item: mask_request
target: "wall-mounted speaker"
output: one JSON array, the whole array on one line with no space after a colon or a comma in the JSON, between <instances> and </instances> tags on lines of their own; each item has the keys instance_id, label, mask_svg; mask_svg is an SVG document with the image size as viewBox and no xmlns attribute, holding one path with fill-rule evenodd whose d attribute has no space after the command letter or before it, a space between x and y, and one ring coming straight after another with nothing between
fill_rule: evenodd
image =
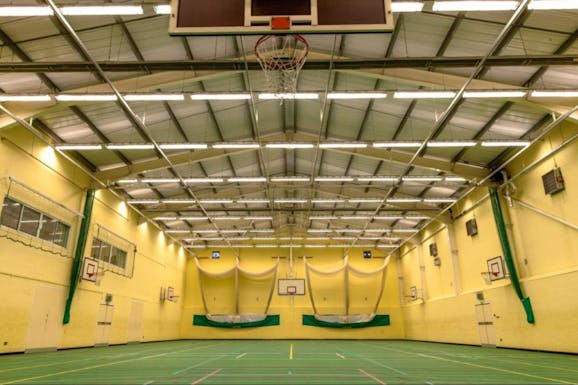
<instances>
[{"instance_id":1,"label":"wall-mounted speaker","mask_svg":"<svg viewBox=\"0 0 578 385\"><path fill-rule=\"evenodd\" d=\"M473 236L478 234L478 230L477 223L475 218L469 219L471 220L466 221L466 227L467 235L469 236Z\"/></svg>"},{"instance_id":2,"label":"wall-mounted speaker","mask_svg":"<svg viewBox=\"0 0 578 385\"><path fill-rule=\"evenodd\" d=\"M438 254L437 244L434 242L429 244L429 252L430 256L436 257Z\"/></svg>"}]
</instances>

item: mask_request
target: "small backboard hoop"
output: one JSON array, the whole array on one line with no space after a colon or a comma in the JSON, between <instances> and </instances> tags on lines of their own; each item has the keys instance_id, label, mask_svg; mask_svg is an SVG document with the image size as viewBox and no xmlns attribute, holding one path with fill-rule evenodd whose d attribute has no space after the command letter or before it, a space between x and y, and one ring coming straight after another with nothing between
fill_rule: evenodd
<instances>
[{"instance_id":1,"label":"small backboard hoop","mask_svg":"<svg viewBox=\"0 0 578 385\"><path fill-rule=\"evenodd\" d=\"M83 268L82 273L82 279L88 281L96 283L98 278L99 272L99 270L98 261L94 259L90 258L84 258Z\"/></svg>"},{"instance_id":2,"label":"small backboard hoop","mask_svg":"<svg viewBox=\"0 0 578 385\"><path fill-rule=\"evenodd\" d=\"M278 295L282 296L286 296L305 295L305 279L278 279Z\"/></svg>"}]
</instances>

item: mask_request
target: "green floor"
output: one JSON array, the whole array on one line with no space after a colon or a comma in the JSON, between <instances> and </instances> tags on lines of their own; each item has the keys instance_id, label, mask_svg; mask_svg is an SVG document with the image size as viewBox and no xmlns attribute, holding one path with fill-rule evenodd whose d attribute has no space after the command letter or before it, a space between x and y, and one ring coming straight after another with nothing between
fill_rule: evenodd
<instances>
[{"instance_id":1,"label":"green floor","mask_svg":"<svg viewBox=\"0 0 578 385\"><path fill-rule=\"evenodd\" d=\"M449 383L470 384L486 383L499 384L574 384L578 383L578 356L547 353L404 341L174 341L131 345L67 350L56 352L8 355L0 356L0 384L249 384L445 384Z\"/></svg>"}]
</instances>

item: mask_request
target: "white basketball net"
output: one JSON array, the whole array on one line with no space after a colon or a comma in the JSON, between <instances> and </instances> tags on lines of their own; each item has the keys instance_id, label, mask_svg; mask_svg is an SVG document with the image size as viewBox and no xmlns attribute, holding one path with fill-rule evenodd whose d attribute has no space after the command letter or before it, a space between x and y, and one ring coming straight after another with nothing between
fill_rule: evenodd
<instances>
[{"instance_id":1,"label":"white basketball net","mask_svg":"<svg viewBox=\"0 0 578 385\"><path fill-rule=\"evenodd\" d=\"M295 94L297 87L297 81L299 73L305 62L309 49L308 43L301 35L295 34L287 35L263 35L257 42L255 48L255 54L265 74L267 91L276 94Z\"/></svg>"}]
</instances>

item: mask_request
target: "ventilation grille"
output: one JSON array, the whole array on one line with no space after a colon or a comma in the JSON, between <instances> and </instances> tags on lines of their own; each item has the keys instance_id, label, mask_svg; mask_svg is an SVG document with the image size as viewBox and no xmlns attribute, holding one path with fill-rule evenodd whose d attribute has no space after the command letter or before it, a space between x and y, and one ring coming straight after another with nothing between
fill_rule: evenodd
<instances>
[{"instance_id":1,"label":"ventilation grille","mask_svg":"<svg viewBox=\"0 0 578 385\"><path fill-rule=\"evenodd\" d=\"M542 180L545 193L551 195L563 190L565 188L564 184L564 180L560 168L556 168L542 176Z\"/></svg>"}]
</instances>

